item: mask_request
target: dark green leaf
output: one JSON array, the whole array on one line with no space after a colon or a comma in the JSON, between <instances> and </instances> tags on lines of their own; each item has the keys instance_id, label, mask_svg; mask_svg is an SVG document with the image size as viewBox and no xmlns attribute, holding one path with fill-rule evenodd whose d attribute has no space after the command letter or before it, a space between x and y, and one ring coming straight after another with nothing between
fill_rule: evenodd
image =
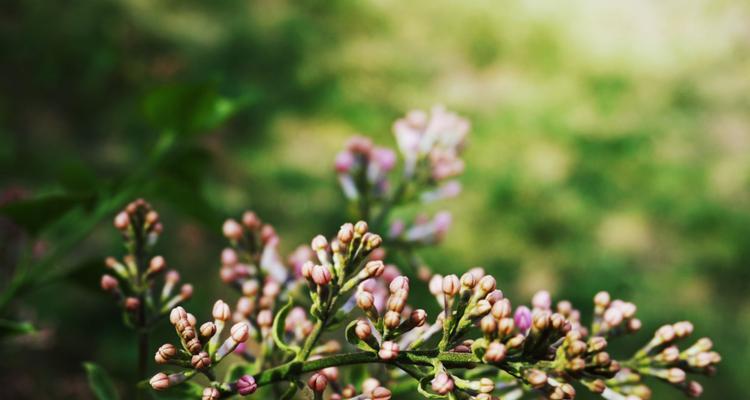
<instances>
[{"instance_id":1,"label":"dark green leaf","mask_svg":"<svg viewBox=\"0 0 750 400\"><path fill-rule=\"evenodd\" d=\"M120 399L115 389L113 382L105 370L96 364L89 362L85 362L83 365L86 371L89 385L95 397L99 400L113 400Z\"/></svg>"},{"instance_id":2,"label":"dark green leaf","mask_svg":"<svg viewBox=\"0 0 750 400\"><path fill-rule=\"evenodd\" d=\"M30 322L22 321L13 321L4 319L0 319L0 336L24 335L36 332L35 328Z\"/></svg>"}]
</instances>

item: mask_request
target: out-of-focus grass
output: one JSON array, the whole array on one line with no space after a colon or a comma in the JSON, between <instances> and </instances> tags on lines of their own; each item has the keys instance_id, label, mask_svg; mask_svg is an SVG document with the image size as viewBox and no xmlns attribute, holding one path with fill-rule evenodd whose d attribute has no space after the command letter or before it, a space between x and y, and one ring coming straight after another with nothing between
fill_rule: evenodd
<instances>
[{"instance_id":1,"label":"out-of-focus grass","mask_svg":"<svg viewBox=\"0 0 750 400\"><path fill-rule=\"evenodd\" d=\"M101 183L128 172L153 140L154 125L142 114L143 97L165 85L207 85L228 98L244 98L244 107L225 127L186 141L184 155L159 174L160 190L145 192L164 208L168 236L161 250L192 279L212 282L198 287L195 306L230 294L217 283L216 255L222 244L211 221L253 206L282 233L284 248L290 249L324 229L331 232L345 219L331 170L332 158L352 132L372 135L380 144L393 144L389 124L407 109L440 102L468 116L473 124L462 197L449 203L456 222L442 248L424 255L439 272L457 272L479 264L498 276L501 287L517 299L528 299L537 288L550 288L556 297L568 297L588 312L591 295L601 288L637 303L647 332L670 320L693 319L698 335L711 335L725 358L717 376L706 383L707 398L737 397L744 392L744 362L750 351L744 332L750 327L747 296L750 255L750 101L748 6L741 1L502 2L391 1L339 2L153 2L130 0L61 7L38 1L16 1L2 25L2 45L6 50L0 99L0 142L3 182L41 193L60 186L60 165L70 165L71 176L93 175ZM100 360L125 378L133 353L116 334L119 322L102 294L82 288L95 283L96 269L84 272L33 297L26 310L51 329L56 345L37 354ZM102 322L84 331L71 324L82 317L65 301L51 307L43 300L53 293L78 301ZM104 229L87 244L84 254L109 254L118 250L114 231ZM40 367L42 376L61 376L62 361L40 364L28 358L18 363ZM655 398L679 398L680 394L658 390ZM84 337L94 348L74 345Z\"/></svg>"}]
</instances>

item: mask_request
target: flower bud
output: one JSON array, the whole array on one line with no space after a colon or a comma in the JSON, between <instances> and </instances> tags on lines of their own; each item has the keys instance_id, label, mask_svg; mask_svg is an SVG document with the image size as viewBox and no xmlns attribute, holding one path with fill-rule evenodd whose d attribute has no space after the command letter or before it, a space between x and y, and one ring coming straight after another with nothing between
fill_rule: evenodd
<instances>
[{"instance_id":1,"label":"flower bud","mask_svg":"<svg viewBox=\"0 0 750 400\"><path fill-rule=\"evenodd\" d=\"M366 239L365 243L364 241L364 246L366 250L371 251L378 248L382 245L382 239L379 235L375 234L370 234Z\"/></svg>"},{"instance_id":2,"label":"flower bud","mask_svg":"<svg viewBox=\"0 0 750 400\"><path fill-rule=\"evenodd\" d=\"M242 239L243 231L242 226L236 221L232 219L227 219L224 223L222 228L224 236L229 239L235 241Z\"/></svg>"},{"instance_id":3,"label":"flower bud","mask_svg":"<svg viewBox=\"0 0 750 400\"><path fill-rule=\"evenodd\" d=\"M370 399L373 400L390 400L392 396L391 391L381 386L377 387L371 391L370 395Z\"/></svg>"},{"instance_id":4,"label":"flower bud","mask_svg":"<svg viewBox=\"0 0 750 400\"><path fill-rule=\"evenodd\" d=\"M354 229L355 233L361 236L368 232L368 226L367 222L363 221L359 221L354 225Z\"/></svg>"},{"instance_id":5,"label":"flower bud","mask_svg":"<svg viewBox=\"0 0 750 400\"><path fill-rule=\"evenodd\" d=\"M119 281L118 283L117 279L110 275L104 274L106 275L102 275L101 280L101 286L102 290L109 292L110 291L114 291L119 285Z\"/></svg>"},{"instance_id":6,"label":"flower bud","mask_svg":"<svg viewBox=\"0 0 750 400\"><path fill-rule=\"evenodd\" d=\"M593 353L602 351L607 348L607 343L606 339L602 337L595 336L588 339L588 352Z\"/></svg>"},{"instance_id":7,"label":"flower bud","mask_svg":"<svg viewBox=\"0 0 750 400\"><path fill-rule=\"evenodd\" d=\"M370 337L372 332L371 327L369 323L363 320L359 320L355 326L355 333L357 337L361 340L365 340Z\"/></svg>"},{"instance_id":8,"label":"flower bud","mask_svg":"<svg viewBox=\"0 0 750 400\"><path fill-rule=\"evenodd\" d=\"M492 305L501 300L504 298L503 292L499 290L493 290L486 295L485 299Z\"/></svg>"},{"instance_id":9,"label":"flower bud","mask_svg":"<svg viewBox=\"0 0 750 400\"><path fill-rule=\"evenodd\" d=\"M179 320L187 318L187 313L183 307L179 306L174 308L173 308L170 313L170 322L174 325L176 325Z\"/></svg>"},{"instance_id":10,"label":"flower bud","mask_svg":"<svg viewBox=\"0 0 750 400\"><path fill-rule=\"evenodd\" d=\"M167 389L170 385L170 381L168 376L164 372L159 372L150 379L149 382L153 389L158 391Z\"/></svg>"},{"instance_id":11,"label":"flower bud","mask_svg":"<svg viewBox=\"0 0 750 400\"><path fill-rule=\"evenodd\" d=\"M493 334L497 328L497 324L495 318L491 315L487 315L481 319L480 324L480 328L484 334L489 335Z\"/></svg>"},{"instance_id":12,"label":"flower bud","mask_svg":"<svg viewBox=\"0 0 750 400\"><path fill-rule=\"evenodd\" d=\"M119 230L123 231L127 229L129 227L130 221L128 213L124 211L123 211L119 213L118 213L114 219L114 226Z\"/></svg>"},{"instance_id":13,"label":"flower bud","mask_svg":"<svg viewBox=\"0 0 750 400\"><path fill-rule=\"evenodd\" d=\"M190 284L184 284L180 289L180 298L184 301L191 298L193 293L193 286Z\"/></svg>"},{"instance_id":14,"label":"flower bud","mask_svg":"<svg viewBox=\"0 0 750 400\"><path fill-rule=\"evenodd\" d=\"M681 383L685 381L686 375L685 371L679 368L671 368L667 371L667 375L666 378L670 383L675 384Z\"/></svg>"},{"instance_id":15,"label":"flower bud","mask_svg":"<svg viewBox=\"0 0 750 400\"><path fill-rule=\"evenodd\" d=\"M251 394L256 391L258 386L254 377L250 375L245 375L241 377L236 381L236 386L238 393L242 396L246 396Z\"/></svg>"},{"instance_id":16,"label":"flower bud","mask_svg":"<svg viewBox=\"0 0 750 400\"><path fill-rule=\"evenodd\" d=\"M541 389L546 385L547 381L547 376L544 372L535 369L531 369L526 374L525 378L529 385L536 389Z\"/></svg>"},{"instance_id":17,"label":"flower bud","mask_svg":"<svg viewBox=\"0 0 750 400\"><path fill-rule=\"evenodd\" d=\"M482 393L490 393L494 390L495 386L495 384L491 379L487 378L481 378L479 382L479 391Z\"/></svg>"},{"instance_id":18,"label":"flower bud","mask_svg":"<svg viewBox=\"0 0 750 400\"><path fill-rule=\"evenodd\" d=\"M460 280L461 286L467 288L471 289L475 287L477 283L477 279L474 274L471 273L471 272L467 272L462 275Z\"/></svg>"},{"instance_id":19,"label":"flower bud","mask_svg":"<svg viewBox=\"0 0 750 400\"><path fill-rule=\"evenodd\" d=\"M221 300L217 300L214 305L212 311L212 315L214 319L221 321L225 321L229 319L231 315L229 307L226 303Z\"/></svg>"},{"instance_id":20,"label":"flower bud","mask_svg":"<svg viewBox=\"0 0 750 400\"><path fill-rule=\"evenodd\" d=\"M125 300L125 309L129 311L136 311L140 305L140 301L138 298L134 297L127 297Z\"/></svg>"},{"instance_id":21,"label":"flower bud","mask_svg":"<svg viewBox=\"0 0 750 400\"><path fill-rule=\"evenodd\" d=\"M351 223L347 223L342 225L338 233L337 237L340 242L344 245L348 245L352 241L354 234L354 228Z\"/></svg>"},{"instance_id":22,"label":"flower bud","mask_svg":"<svg viewBox=\"0 0 750 400\"><path fill-rule=\"evenodd\" d=\"M312 280L312 273L314 269L315 265L312 261L307 261L302 265L301 270L301 274L305 279Z\"/></svg>"},{"instance_id":23,"label":"flower bud","mask_svg":"<svg viewBox=\"0 0 750 400\"><path fill-rule=\"evenodd\" d=\"M195 369L199 369L199 370L207 368L211 363L211 358L207 352L203 351L199 353L194 355L193 355L191 359L191 363Z\"/></svg>"},{"instance_id":24,"label":"flower bud","mask_svg":"<svg viewBox=\"0 0 750 400\"><path fill-rule=\"evenodd\" d=\"M608 292L604 291L600 291L595 295L594 300L595 305L599 307L604 308L608 307L610 303L610 296Z\"/></svg>"},{"instance_id":25,"label":"flower bud","mask_svg":"<svg viewBox=\"0 0 750 400\"><path fill-rule=\"evenodd\" d=\"M205 387L202 393L202 400L219 400L221 396L220 392L217 388L213 387Z\"/></svg>"},{"instance_id":26,"label":"flower bud","mask_svg":"<svg viewBox=\"0 0 750 400\"><path fill-rule=\"evenodd\" d=\"M409 280L407 277L403 276L399 276L392 280L389 286L389 289L391 293L395 293L399 291L400 290L404 290L408 292L409 288Z\"/></svg>"},{"instance_id":27,"label":"flower bud","mask_svg":"<svg viewBox=\"0 0 750 400\"><path fill-rule=\"evenodd\" d=\"M387 310L395 311L399 313L402 312L406 305L406 300L408 296L408 292L403 290L399 290L391 295L388 299L387 304Z\"/></svg>"},{"instance_id":28,"label":"flower bud","mask_svg":"<svg viewBox=\"0 0 750 400\"><path fill-rule=\"evenodd\" d=\"M496 289L496 282L495 278L489 275L484 275L479 281L478 286L481 292L488 294L492 292Z\"/></svg>"},{"instance_id":29,"label":"flower bud","mask_svg":"<svg viewBox=\"0 0 750 400\"><path fill-rule=\"evenodd\" d=\"M431 383L432 390L440 395L445 395L453 391L454 387L454 383L450 376L444 372L439 372L434 378Z\"/></svg>"},{"instance_id":30,"label":"flower bud","mask_svg":"<svg viewBox=\"0 0 750 400\"><path fill-rule=\"evenodd\" d=\"M550 309L551 305L551 297L549 291L544 290L536 292L532 299L532 307L546 310Z\"/></svg>"},{"instance_id":31,"label":"flower bud","mask_svg":"<svg viewBox=\"0 0 750 400\"><path fill-rule=\"evenodd\" d=\"M202 349L202 345L197 337L192 337L192 339L188 339L186 343L186 346L188 350L191 354L195 354L199 353Z\"/></svg>"},{"instance_id":32,"label":"flower bud","mask_svg":"<svg viewBox=\"0 0 750 400\"><path fill-rule=\"evenodd\" d=\"M410 318L415 327L419 327L425 324L427 316L426 311L422 309L416 309L411 313Z\"/></svg>"},{"instance_id":33,"label":"flower bud","mask_svg":"<svg viewBox=\"0 0 750 400\"><path fill-rule=\"evenodd\" d=\"M272 326L273 322L273 316L271 311L266 309L260 311L257 316L257 321L258 325L262 328L269 328Z\"/></svg>"},{"instance_id":34,"label":"flower bud","mask_svg":"<svg viewBox=\"0 0 750 400\"><path fill-rule=\"evenodd\" d=\"M217 329L215 324L212 322L207 322L203 324L202 324L199 330L200 332L201 337L205 338L209 338L213 336L216 332Z\"/></svg>"},{"instance_id":35,"label":"flower bud","mask_svg":"<svg viewBox=\"0 0 750 400\"><path fill-rule=\"evenodd\" d=\"M368 278L376 278L381 276L385 270L385 266L381 260L376 260L374 261L369 261L366 265L364 269L365 273Z\"/></svg>"},{"instance_id":36,"label":"flower bud","mask_svg":"<svg viewBox=\"0 0 750 400\"><path fill-rule=\"evenodd\" d=\"M521 332L525 332L527 330L531 327L532 320L532 316L531 312L528 307L524 306L519 306L516 310L514 316L514 320L515 324Z\"/></svg>"},{"instance_id":37,"label":"flower bud","mask_svg":"<svg viewBox=\"0 0 750 400\"><path fill-rule=\"evenodd\" d=\"M235 342L240 343L244 342L248 339L249 333L249 328L246 322L241 322L232 326L230 331L231 337Z\"/></svg>"},{"instance_id":38,"label":"flower bud","mask_svg":"<svg viewBox=\"0 0 750 400\"><path fill-rule=\"evenodd\" d=\"M701 396L703 392L703 388L701 384L695 381L689 381L685 387L685 393L690 397L696 398Z\"/></svg>"},{"instance_id":39,"label":"flower bud","mask_svg":"<svg viewBox=\"0 0 750 400\"><path fill-rule=\"evenodd\" d=\"M443 293L448 296L453 296L458 293L460 286L459 278L455 275L451 274L443 278L442 287Z\"/></svg>"},{"instance_id":40,"label":"flower bud","mask_svg":"<svg viewBox=\"0 0 750 400\"><path fill-rule=\"evenodd\" d=\"M386 341L382 343L382 344L380 349L378 353L379 357L383 360L390 360L394 359L398 356L399 352L399 347L397 343L392 341Z\"/></svg>"},{"instance_id":41,"label":"flower bud","mask_svg":"<svg viewBox=\"0 0 750 400\"><path fill-rule=\"evenodd\" d=\"M507 350L505 345L497 341L492 341L489 345L485 353L484 357L487 362L494 363L498 363L504 360L507 353Z\"/></svg>"},{"instance_id":42,"label":"flower bud","mask_svg":"<svg viewBox=\"0 0 750 400\"><path fill-rule=\"evenodd\" d=\"M380 386L380 382L377 379L373 378L367 378L362 384L362 392L365 394L369 394L373 393L376 388Z\"/></svg>"},{"instance_id":43,"label":"flower bud","mask_svg":"<svg viewBox=\"0 0 750 400\"><path fill-rule=\"evenodd\" d=\"M668 343L674 340L676 335L674 329L671 325L664 325L657 330L655 334L655 339L660 343Z\"/></svg>"},{"instance_id":44,"label":"flower bud","mask_svg":"<svg viewBox=\"0 0 750 400\"><path fill-rule=\"evenodd\" d=\"M165 277L165 281L168 283L175 284L180 280L180 276L178 272L174 270L169 270L171 271L168 271Z\"/></svg>"},{"instance_id":45,"label":"flower bud","mask_svg":"<svg viewBox=\"0 0 750 400\"><path fill-rule=\"evenodd\" d=\"M328 380L324 374L320 373L315 373L308 379L308 386L315 392L321 393L327 388Z\"/></svg>"},{"instance_id":46,"label":"flower bud","mask_svg":"<svg viewBox=\"0 0 750 400\"><path fill-rule=\"evenodd\" d=\"M438 274L434 274L436 275L433 275L428 284L430 293L436 296L441 296L443 295L442 288L442 283L443 279L442 275Z\"/></svg>"},{"instance_id":47,"label":"flower bud","mask_svg":"<svg viewBox=\"0 0 750 400\"><path fill-rule=\"evenodd\" d=\"M328 247L328 242L326 238L322 235L316 235L318 236L314 237L311 243L311 248L315 251L325 251Z\"/></svg>"},{"instance_id":48,"label":"flower bud","mask_svg":"<svg viewBox=\"0 0 750 400\"><path fill-rule=\"evenodd\" d=\"M331 273L327 267L320 265L316 265L312 271L312 279L316 284L320 286L324 286L330 283L332 278Z\"/></svg>"},{"instance_id":49,"label":"flower bud","mask_svg":"<svg viewBox=\"0 0 750 400\"><path fill-rule=\"evenodd\" d=\"M372 293L365 291L358 291L356 295L356 299L357 305L361 309L366 311L371 309L374 305L374 296Z\"/></svg>"},{"instance_id":50,"label":"flower bud","mask_svg":"<svg viewBox=\"0 0 750 400\"><path fill-rule=\"evenodd\" d=\"M231 248L226 248L222 250L221 257L221 261L222 265L227 266L234 266L238 261L238 256L236 252L236 251Z\"/></svg>"},{"instance_id":51,"label":"flower bud","mask_svg":"<svg viewBox=\"0 0 750 400\"><path fill-rule=\"evenodd\" d=\"M491 311L492 315L497 319L506 318L511 316L512 310L511 302L507 299L502 299L494 303Z\"/></svg>"},{"instance_id":52,"label":"flower bud","mask_svg":"<svg viewBox=\"0 0 750 400\"><path fill-rule=\"evenodd\" d=\"M156 256L151 259L149 265L148 271L153 274L159 273L159 272L163 271L166 267L166 262L163 256Z\"/></svg>"},{"instance_id":53,"label":"flower bud","mask_svg":"<svg viewBox=\"0 0 750 400\"><path fill-rule=\"evenodd\" d=\"M471 317L482 317L488 314L492 310L492 306L487 300L483 299L478 301L471 312Z\"/></svg>"},{"instance_id":54,"label":"flower bud","mask_svg":"<svg viewBox=\"0 0 750 400\"><path fill-rule=\"evenodd\" d=\"M247 229L252 230L257 230L261 225L261 221L258 217L257 214L251 211L247 211L243 213L242 219L242 223Z\"/></svg>"},{"instance_id":55,"label":"flower bud","mask_svg":"<svg viewBox=\"0 0 750 400\"><path fill-rule=\"evenodd\" d=\"M164 364L173 357L177 354L177 348L173 345L168 343L159 347L155 355L155 359L156 363L160 364Z\"/></svg>"},{"instance_id":56,"label":"flower bud","mask_svg":"<svg viewBox=\"0 0 750 400\"><path fill-rule=\"evenodd\" d=\"M401 318L399 313L395 311L387 311L384 317L383 321L385 326L389 329L395 329L400 323Z\"/></svg>"}]
</instances>

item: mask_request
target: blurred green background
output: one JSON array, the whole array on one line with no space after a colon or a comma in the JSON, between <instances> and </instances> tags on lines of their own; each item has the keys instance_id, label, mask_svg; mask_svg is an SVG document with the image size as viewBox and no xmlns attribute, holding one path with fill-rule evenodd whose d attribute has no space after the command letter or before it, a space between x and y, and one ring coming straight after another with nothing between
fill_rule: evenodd
<instances>
[{"instance_id":1,"label":"blurred green background","mask_svg":"<svg viewBox=\"0 0 750 400\"><path fill-rule=\"evenodd\" d=\"M134 378L135 344L110 298L97 288L104 256L124 253L110 217L128 199L142 195L157 205L166 228L159 250L197 289L191 310L205 317L214 298L236 299L217 279L221 221L250 207L276 226L286 252L320 232L332 233L346 218L331 162L349 134L363 133L392 146L391 122L409 109L442 103L472 120L463 195L447 203L456 221L443 246L422 254L439 272L458 272L480 264L498 277L500 287L520 303L541 287L550 289L556 298L569 298L588 313L592 295L601 288L638 304L645 331L621 342L624 352L643 342L662 323L688 319L696 324L696 337L711 335L724 358L716 377L705 381L705 398L745 398L750 352L750 286L750 4L743 1L423 1L266 1L126 0L78 1L8 0L0 8L0 188L4 214L14 217L0 221L0 288L9 288L14 269L36 265L3 317L33 322L38 333L1 339L0 388L10 398L91 398L80 362L93 359L111 372L123 390ZM655 399L683 397L655 383Z\"/></svg>"}]
</instances>

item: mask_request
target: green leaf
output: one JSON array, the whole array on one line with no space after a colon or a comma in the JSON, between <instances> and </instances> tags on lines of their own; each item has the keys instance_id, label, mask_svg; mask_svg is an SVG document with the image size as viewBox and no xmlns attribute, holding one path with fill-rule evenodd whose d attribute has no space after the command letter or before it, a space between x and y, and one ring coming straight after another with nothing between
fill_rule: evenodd
<instances>
[{"instance_id":1,"label":"green leaf","mask_svg":"<svg viewBox=\"0 0 750 400\"><path fill-rule=\"evenodd\" d=\"M143 103L143 109L146 117L156 129L168 131L175 131L180 134L186 134L203 133L215 128L237 112L250 99L231 99L221 96L213 84L173 84L161 87L148 94Z\"/></svg>"},{"instance_id":2,"label":"green leaf","mask_svg":"<svg viewBox=\"0 0 750 400\"><path fill-rule=\"evenodd\" d=\"M15 321L3 319L0 319L0 336L24 335L27 334L35 333L36 329L30 322L24 321Z\"/></svg>"},{"instance_id":3,"label":"green leaf","mask_svg":"<svg viewBox=\"0 0 750 400\"><path fill-rule=\"evenodd\" d=\"M431 381L433 378L433 376L428 376L421 379L417 388L420 394L427 398L445 398L448 396L439 395L435 393L431 392Z\"/></svg>"},{"instance_id":4,"label":"green leaf","mask_svg":"<svg viewBox=\"0 0 750 400\"><path fill-rule=\"evenodd\" d=\"M158 391L150 390L151 397L156 400L173 400L196 399L202 398L203 387L201 385L191 381L187 381L162 391Z\"/></svg>"},{"instance_id":5,"label":"green leaf","mask_svg":"<svg viewBox=\"0 0 750 400\"><path fill-rule=\"evenodd\" d=\"M284 340L285 324L286 319L293 305L292 299L290 298L286 305L283 306L277 313L274 319L272 332L273 340L278 348L286 352L297 354L300 350L298 346L290 346L286 344Z\"/></svg>"},{"instance_id":6,"label":"green leaf","mask_svg":"<svg viewBox=\"0 0 750 400\"><path fill-rule=\"evenodd\" d=\"M99 400L113 400L120 399L115 389L113 382L105 370L96 364L89 362L85 362L83 365L86 371L89 385L95 397Z\"/></svg>"},{"instance_id":7,"label":"green leaf","mask_svg":"<svg viewBox=\"0 0 750 400\"><path fill-rule=\"evenodd\" d=\"M365 351L372 352L376 351L376 349L366 342L359 339L355 332L356 327L358 320L354 320L349 323L346 328L345 333L345 337L348 342L356 346L360 349Z\"/></svg>"}]
</instances>

